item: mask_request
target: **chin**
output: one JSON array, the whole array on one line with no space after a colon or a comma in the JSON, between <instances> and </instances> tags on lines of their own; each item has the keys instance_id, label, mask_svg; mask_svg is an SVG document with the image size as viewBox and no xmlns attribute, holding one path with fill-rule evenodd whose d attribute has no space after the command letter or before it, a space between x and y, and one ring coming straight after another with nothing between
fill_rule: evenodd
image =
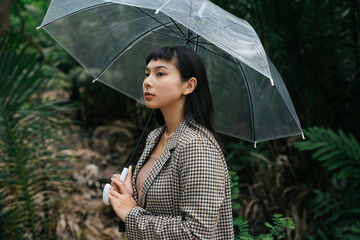
<instances>
[{"instance_id":1,"label":"chin","mask_svg":"<svg viewBox=\"0 0 360 240\"><path fill-rule=\"evenodd\" d=\"M145 102L145 106L150 109L153 109L158 108L156 105L149 102Z\"/></svg>"}]
</instances>

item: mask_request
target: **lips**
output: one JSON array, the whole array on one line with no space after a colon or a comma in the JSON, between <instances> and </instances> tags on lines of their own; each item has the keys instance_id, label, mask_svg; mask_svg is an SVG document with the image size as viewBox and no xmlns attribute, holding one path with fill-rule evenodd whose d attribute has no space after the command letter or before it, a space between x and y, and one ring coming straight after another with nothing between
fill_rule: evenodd
<instances>
[{"instance_id":1,"label":"lips","mask_svg":"<svg viewBox=\"0 0 360 240\"><path fill-rule=\"evenodd\" d=\"M144 96L146 100L150 100L154 95L149 92L146 92L145 91Z\"/></svg>"}]
</instances>

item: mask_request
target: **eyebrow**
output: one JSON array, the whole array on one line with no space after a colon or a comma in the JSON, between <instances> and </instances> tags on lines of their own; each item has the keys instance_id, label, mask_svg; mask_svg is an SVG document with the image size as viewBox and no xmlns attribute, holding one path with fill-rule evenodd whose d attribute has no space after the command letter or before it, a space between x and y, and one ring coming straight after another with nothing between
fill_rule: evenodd
<instances>
[{"instance_id":1,"label":"eyebrow","mask_svg":"<svg viewBox=\"0 0 360 240\"><path fill-rule=\"evenodd\" d=\"M157 66L152 69L156 70L160 68L164 68L168 70L169 69L165 66L162 65L158 66ZM147 66L146 69L147 71L151 71L150 70Z\"/></svg>"}]
</instances>

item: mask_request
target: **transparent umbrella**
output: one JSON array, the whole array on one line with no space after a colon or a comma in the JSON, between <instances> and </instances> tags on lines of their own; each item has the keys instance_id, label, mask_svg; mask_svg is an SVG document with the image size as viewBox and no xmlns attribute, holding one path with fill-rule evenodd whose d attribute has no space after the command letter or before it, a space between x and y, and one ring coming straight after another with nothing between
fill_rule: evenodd
<instances>
[{"instance_id":1,"label":"transparent umbrella","mask_svg":"<svg viewBox=\"0 0 360 240\"><path fill-rule=\"evenodd\" d=\"M99 81L144 104L142 89L146 55L156 48L163 46L185 45L193 49L202 57L207 70L210 88L214 100L215 125L218 132L249 141L254 143L302 134L300 123L287 90L279 73L267 56L255 31L247 22L234 16L207 0L59 0L53 0L40 27L54 39L92 75L95 81Z\"/></svg>"}]
</instances>

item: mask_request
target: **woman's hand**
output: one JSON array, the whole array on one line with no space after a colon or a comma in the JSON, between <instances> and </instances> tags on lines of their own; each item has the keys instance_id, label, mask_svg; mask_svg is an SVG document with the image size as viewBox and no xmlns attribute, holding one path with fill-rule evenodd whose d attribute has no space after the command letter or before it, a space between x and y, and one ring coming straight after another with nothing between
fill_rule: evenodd
<instances>
[{"instance_id":1,"label":"woman's hand","mask_svg":"<svg viewBox=\"0 0 360 240\"><path fill-rule=\"evenodd\" d=\"M128 171L128 173L126 177L124 182L128 193L129 193L132 197L134 193L132 185L132 167L130 164ZM120 181L120 174L115 174L111 177L115 179L116 179ZM112 186L113 187L119 190L115 184L111 184Z\"/></svg>"},{"instance_id":2,"label":"woman's hand","mask_svg":"<svg viewBox=\"0 0 360 240\"><path fill-rule=\"evenodd\" d=\"M137 204L133 198L128 192L126 187L123 181L116 179L114 179L111 184L112 186L109 193L109 200L115 212L120 219L124 222L125 222L126 216L131 209L136 206L137 206Z\"/></svg>"}]
</instances>

